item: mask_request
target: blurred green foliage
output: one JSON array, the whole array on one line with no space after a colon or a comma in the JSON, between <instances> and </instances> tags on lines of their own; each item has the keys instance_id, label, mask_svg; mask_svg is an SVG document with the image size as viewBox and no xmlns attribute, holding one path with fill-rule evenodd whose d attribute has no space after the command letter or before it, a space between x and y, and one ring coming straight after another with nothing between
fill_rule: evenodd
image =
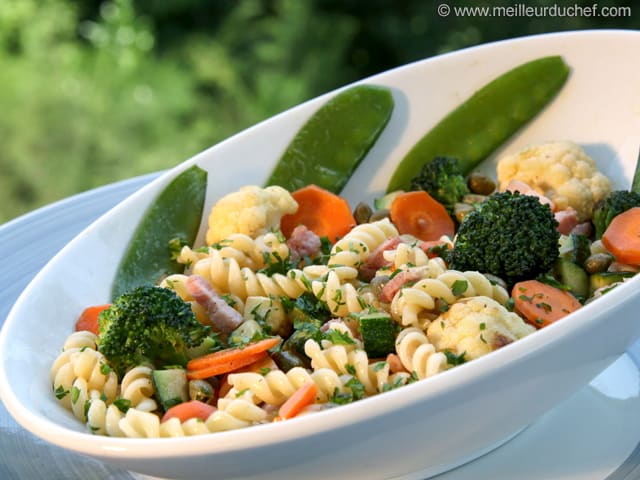
<instances>
[{"instance_id":1,"label":"blurred green foliage","mask_svg":"<svg viewBox=\"0 0 640 480\"><path fill-rule=\"evenodd\" d=\"M220 0L2 0L0 8L0 223L47 203L113 181L169 167L243 129L309 98L375 73L433 55L489 41L551 31L591 28L639 28L640 9L631 2L599 2L603 5L630 6L631 17L531 17L508 18L439 16L436 9L440 1L410 0ZM511 1L476 2L447 1L451 6L480 5L514 5ZM562 2L529 0L525 5L544 6ZM570 5L591 6L590 1L572 1Z\"/></svg>"}]
</instances>

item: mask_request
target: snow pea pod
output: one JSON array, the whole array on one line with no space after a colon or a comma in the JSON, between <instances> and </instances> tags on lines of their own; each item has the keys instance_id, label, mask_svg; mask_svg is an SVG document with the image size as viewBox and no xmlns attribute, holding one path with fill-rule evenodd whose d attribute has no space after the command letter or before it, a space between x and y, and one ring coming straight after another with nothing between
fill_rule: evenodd
<instances>
[{"instance_id":1,"label":"snow pea pod","mask_svg":"<svg viewBox=\"0 0 640 480\"><path fill-rule=\"evenodd\" d=\"M394 105L392 93L385 87L369 85L358 85L347 89L335 96L317 110L300 129L283 154L265 185L280 185L291 192L309 184L315 184L334 193L340 192L355 169L373 145L386 125L391 115Z\"/></svg>"},{"instance_id":2,"label":"snow pea pod","mask_svg":"<svg viewBox=\"0 0 640 480\"><path fill-rule=\"evenodd\" d=\"M195 165L178 175L162 190L144 214L129 243L117 271L112 287L112 297L116 298L123 293L143 284L156 284L166 275L183 272L184 267L173 259L169 243L177 239L183 244L192 245L198 232L203 212L207 181L207 172Z\"/></svg>"},{"instance_id":3,"label":"snow pea pod","mask_svg":"<svg viewBox=\"0 0 640 480\"><path fill-rule=\"evenodd\" d=\"M423 165L437 156L450 156L458 159L463 173L468 174L483 160L547 105L565 83L570 69L559 55L538 58L520 65L499 76L484 86L446 116L421 138L418 142L401 161L390 180L387 191L404 190L408 189L411 180L421 169Z\"/></svg>"}]
</instances>

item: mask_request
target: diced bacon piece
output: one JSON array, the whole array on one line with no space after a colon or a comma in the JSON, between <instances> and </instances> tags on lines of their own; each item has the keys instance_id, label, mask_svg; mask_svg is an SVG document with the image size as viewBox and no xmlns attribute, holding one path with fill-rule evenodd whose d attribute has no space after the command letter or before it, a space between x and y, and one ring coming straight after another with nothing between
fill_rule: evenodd
<instances>
[{"instance_id":1,"label":"diced bacon piece","mask_svg":"<svg viewBox=\"0 0 640 480\"><path fill-rule=\"evenodd\" d=\"M379 298L381 302L390 303L395 295L405 284L417 281L422 278L422 274L415 271L409 270L400 272L393 277L383 288Z\"/></svg>"},{"instance_id":2,"label":"diced bacon piece","mask_svg":"<svg viewBox=\"0 0 640 480\"><path fill-rule=\"evenodd\" d=\"M394 250L402 241L401 237L397 236L386 240L380 245L370 254L359 268L359 272L362 279L369 282L374 276L377 270L391 264L384 257L384 252L388 250Z\"/></svg>"},{"instance_id":3,"label":"diced bacon piece","mask_svg":"<svg viewBox=\"0 0 640 480\"><path fill-rule=\"evenodd\" d=\"M201 305L206 309L210 320L217 329L224 333L230 333L238 327L243 322L243 318L241 314L230 306L208 282L200 276L196 275L190 275L186 282L186 286L189 292L196 302Z\"/></svg>"},{"instance_id":4,"label":"diced bacon piece","mask_svg":"<svg viewBox=\"0 0 640 480\"><path fill-rule=\"evenodd\" d=\"M299 226L295 227L286 243L289 248L291 257L293 260L297 260L306 257L312 258L318 256L321 251L321 241L319 236L305 226L300 224Z\"/></svg>"},{"instance_id":5,"label":"diced bacon piece","mask_svg":"<svg viewBox=\"0 0 640 480\"><path fill-rule=\"evenodd\" d=\"M576 234L582 235L589 236L591 235L593 231L593 227L591 222L581 222L583 223L578 223L571 231L571 233Z\"/></svg>"},{"instance_id":6,"label":"diced bacon piece","mask_svg":"<svg viewBox=\"0 0 640 480\"><path fill-rule=\"evenodd\" d=\"M439 256L429 250L435 247L446 246L449 250L452 249L452 243L448 242L444 240L433 240L429 241L420 241L418 245L428 256L429 258L433 258Z\"/></svg>"},{"instance_id":7,"label":"diced bacon piece","mask_svg":"<svg viewBox=\"0 0 640 480\"><path fill-rule=\"evenodd\" d=\"M558 211L554 213L555 218L558 223L557 229L561 234L565 235L569 235L574 229L578 224L577 212L572 208L569 207L568 209Z\"/></svg>"}]
</instances>

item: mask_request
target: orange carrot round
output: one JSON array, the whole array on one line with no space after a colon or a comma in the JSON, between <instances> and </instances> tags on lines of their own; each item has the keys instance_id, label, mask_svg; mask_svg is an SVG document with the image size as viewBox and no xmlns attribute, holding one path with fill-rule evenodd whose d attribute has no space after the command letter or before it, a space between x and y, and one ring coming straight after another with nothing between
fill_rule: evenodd
<instances>
[{"instance_id":1,"label":"orange carrot round","mask_svg":"<svg viewBox=\"0 0 640 480\"><path fill-rule=\"evenodd\" d=\"M216 407L198 400L192 400L178 404L168 409L163 416L161 420L163 422L175 417L179 419L181 423L192 418L198 418L204 421L208 419L210 415L216 411Z\"/></svg>"},{"instance_id":2,"label":"orange carrot round","mask_svg":"<svg viewBox=\"0 0 640 480\"><path fill-rule=\"evenodd\" d=\"M640 265L640 207L634 207L614 217L602 236L601 240L606 249L614 255L617 261L623 263L631 265Z\"/></svg>"},{"instance_id":3,"label":"orange carrot round","mask_svg":"<svg viewBox=\"0 0 640 480\"><path fill-rule=\"evenodd\" d=\"M99 324L98 322L100 313L111 306L111 304L103 304L88 307L83 310L76 322L75 327L75 331L89 331L98 336L99 331Z\"/></svg>"},{"instance_id":4,"label":"orange carrot round","mask_svg":"<svg viewBox=\"0 0 640 480\"><path fill-rule=\"evenodd\" d=\"M568 292L536 280L527 280L514 284L512 291L512 295L515 310L524 317L526 321L537 328L541 328L550 324L562 318L581 307L580 302L572 295Z\"/></svg>"},{"instance_id":5,"label":"orange carrot round","mask_svg":"<svg viewBox=\"0 0 640 480\"><path fill-rule=\"evenodd\" d=\"M345 235L354 227L356 223L348 203L345 199L327 190L312 184L290 193L298 204L298 210L294 213L282 217L280 227L285 237L289 237L296 226L303 225L321 237L327 236L330 241L334 242Z\"/></svg>"},{"instance_id":6,"label":"orange carrot round","mask_svg":"<svg viewBox=\"0 0 640 480\"><path fill-rule=\"evenodd\" d=\"M275 420L284 420L292 418L299 414L305 407L314 403L318 392L318 388L316 384L312 382L310 382L303 385L279 407L278 416Z\"/></svg>"},{"instance_id":7,"label":"orange carrot round","mask_svg":"<svg viewBox=\"0 0 640 480\"><path fill-rule=\"evenodd\" d=\"M187 375L189 379L207 378L211 376L227 373L251 364L267 356L267 351L277 345L281 341L281 337L272 337L237 348L232 348L223 350L192 359L187 364Z\"/></svg>"},{"instance_id":8,"label":"orange carrot round","mask_svg":"<svg viewBox=\"0 0 640 480\"><path fill-rule=\"evenodd\" d=\"M390 213L391 220L401 234L408 234L425 241L439 240L444 235L453 237L455 230L454 222L443 205L437 201L425 191L412 191L400 193L396 196L391 204Z\"/></svg>"}]
</instances>

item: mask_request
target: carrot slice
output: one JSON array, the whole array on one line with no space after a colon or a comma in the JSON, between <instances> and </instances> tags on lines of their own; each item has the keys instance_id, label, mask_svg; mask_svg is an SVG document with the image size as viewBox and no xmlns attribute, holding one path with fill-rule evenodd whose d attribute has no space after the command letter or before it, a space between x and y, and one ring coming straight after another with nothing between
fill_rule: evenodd
<instances>
[{"instance_id":1,"label":"carrot slice","mask_svg":"<svg viewBox=\"0 0 640 480\"><path fill-rule=\"evenodd\" d=\"M111 304L104 304L87 307L83 310L76 322L75 327L75 331L89 331L97 335L99 334L99 314L103 311L111 306Z\"/></svg>"},{"instance_id":2,"label":"carrot slice","mask_svg":"<svg viewBox=\"0 0 640 480\"><path fill-rule=\"evenodd\" d=\"M640 265L640 207L634 207L614 217L602 236L601 240L606 249L612 253L619 262L631 265Z\"/></svg>"},{"instance_id":3,"label":"carrot slice","mask_svg":"<svg viewBox=\"0 0 640 480\"><path fill-rule=\"evenodd\" d=\"M226 373L251 364L266 356L268 350L274 347L281 341L281 337L271 337L247 345L240 348L232 348L212 353L190 360L187 364L187 374L189 378L206 378L210 376Z\"/></svg>"},{"instance_id":4,"label":"carrot slice","mask_svg":"<svg viewBox=\"0 0 640 480\"><path fill-rule=\"evenodd\" d=\"M348 203L345 199L329 191L312 184L290 193L298 204L298 209L295 213L283 216L281 220L280 227L285 237L289 238L295 227L302 224L321 237L328 237L332 243L347 234L356 224L355 220Z\"/></svg>"},{"instance_id":5,"label":"carrot slice","mask_svg":"<svg viewBox=\"0 0 640 480\"><path fill-rule=\"evenodd\" d=\"M187 379L205 379L214 376L236 371L240 369L263 359L268 356L268 352L264 351L251 355L230 359L220 360L213 364L192 370L187 369Z\"/></svg>"},{"instance_id":6,"label":"carrot slice","mask_svg":"<svg viewBox=\"0 0 640 480\"><path fill-rule=\"evenodd\" d=\"M515 284L512 290L512 294L515 310L524 317L526 321L537 328L542 328L562 318L581 307L580 302L568 292L554 287L536 280L526 280Z\"/></svg>"},{"instance_id":7,"label":"carrot slice","mask_svg":"<svg viewBox=\"0 0 640 480\"><path fill-rule=\"evenodd\" d=\"M163 422L175 417L179 419L181 423L192 418L198 418L204 421L208 419L210 415L216 411L216 407L198 400L192 400L178 404L168 409L163 416L161 420Z\"/></svg>"},{"instance_id":8,"label":"carrot slice","mask_svg":"<svg viewBox=\"0 0 640 480\"><path fill-rule=\"evenodd\" d=\"M315 402L316 396L318 392L318 388L316 384L312 382L310 382L303 385L279 407L278 415L274 420L276 421L289 419L294 417L299 414L302 409Z\"/></svg>"},{"instance_id":9,"label":"carrot slice","mask_svg":"<svg viewBox=\"0 0 640 480\"><path fill-rule=\"evenodd\" d=\"M439 240L444 235L453 237L455 230L454 222L443 205L437 201L425 191L412 191L400 193L396 196L391 204L390 213L391 220L401 234L408 234L425 241Z\"/></svg>"}]
</instances>

